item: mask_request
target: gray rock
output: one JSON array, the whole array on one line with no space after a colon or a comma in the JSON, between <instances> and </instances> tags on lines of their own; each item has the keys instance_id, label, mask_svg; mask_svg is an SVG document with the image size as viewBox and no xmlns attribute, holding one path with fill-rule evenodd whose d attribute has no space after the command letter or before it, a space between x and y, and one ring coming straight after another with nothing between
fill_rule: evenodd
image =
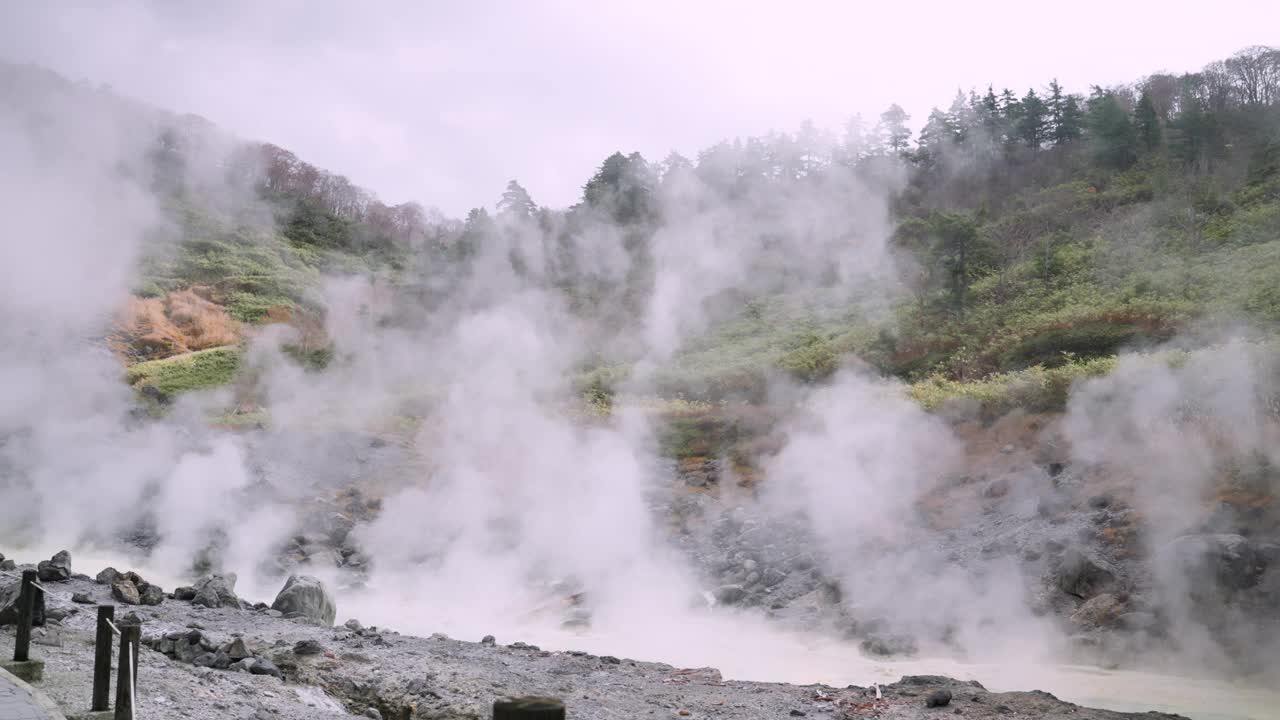
<instances>
[{"instance_id":1,"label":"gray rock","mask_svg":"<svg viewBox=\"0 0 1280 720\"><path fill-rule=\"evenodd\" d=\"M17 566L15 561L11 559L4 559L0 561L0 571L11 572L16 570Z\"/></svg>"},{"instance_id":2,"label":"gray rock","mask_svg":"<svg viewBox=\"0 0 1280 720\"><path fill-rule=\"evenodd\" d=\"M492 646L496 644L496 638L492 635L486 635L481 639L480 644L488 646Z\"/></svg>"},{"instance_id":3,"label":"gray rock","mask_svg":"<svg viewBox=\"0 0 1280 720\"><path fill-rule=\"evenodd\" d=\"M344 623L344 627L349 630L353 632L357 632L363 629L363 626L358 619L353 618L348 620Z\"/></svg>"},{"instance_id":4,"label":"gray rock","mask_svg":"<svg viewBox=\"0 0 1280 720\"><path fill-rule=\"evenodd\" d=\"M927 708L944 707L949 705L952 699L952 693L947 689L931 691L926 697L925 704Z\"/></svg>"},{"instance_id":5,"label":"gray rock","mask_svg":"<svg viewBox=\"0 0 1280 720\"><path fill-rule=\"evenodd\" d=\"M283 674L277 666L269 660L262 658L255 658L253 664L249 669L250 673L256 675L268 675L274 677L283 679Z\"/></svg>"},{"instance_id":6,"label":"gray rock","mask_svg":"<svg viewBox=\"0 0 1280 720\"><path fill-rule=\"evenodd\" d=\"M873 635L865 639L860 643L860 647L865 654L883 657L909 655L915 654L918 649L915 639L906 635Z\"/></svg>"},{"instance_id":7,"label":"gray rock","mask_svg":"<svg viewBox=\"0 0 1280 720\"><path fill-rule=\"evenodd\" d=\"M1065 552L1054 570L1055 584L1065 593L1084 599L1091 598L1114 582L1116 575L1112 568L1102 559L1088 555L1076 548L1071 548Z\"/></svg>"},{"instance_id":8,"label":"gray rock","mask_svg":"<svg viewBox=\"0 0 1280 720\"><path fill-rule=\"evenodd\" d=\"M1266 557L1245 537L1232 534L1185 535L1176 539L1165 549L1166 557L1171 558L1173 563L1193 584L1193 593L1195 584L1214 583L1220 588L1231 591L1248 589L1256 586L1267 565Z\"/></svg>"},{"instance_id":9,"label":"gray rock","mask_svg":"<svg viewBox=\"0 0 1280 720\"><path fill-rule=\"evenodd\" d=\"M165 598L165 593L160 587L152 584L148 584L140 589L140 600L141 604L151 606L160 605Z\"/></svg>"},{"instance_id":10,"label":"gray rock","mask_svg":"<svg viewBox=\"0 0 1280 720\"><path fill-rule=\"evenodd\" d=\"M98 584L106 585L110 586L121 579L122 574L112 567L107 567L101 571L96 575L95 580Z\"/></svg>"},{"instance_id":11,"label":"gray rock","mask_svg":"<svg viewBox=\"0 0 1280 720\"><path fill-rule=\"evenodd\" d=\"M121 579L112 584L112 596L119 602L130 605L136 605L141 604L141 596L137 587L131 580Z\"/></svg>"},{"instance_id":12,"label":"gray rock","mask_svg":"<svg viewBox=\"0 0 1280 720\"><path fill-rule=\"evenodd\" d=\"M228 654L221 651L215 653L212 665L213 668L223 670L228 669L232 661Z\"/></svg>"},{"instance_id":13,"label":"gray rock","mask_svg":"<svg viewBox=\"0 0 1280 720\"><path fill-rule=\"evenodd\" d=\"M86 593L78 592L72 594L72 602L80 604L93 604L94 600Z\"/></svg>"},{"instance_id":14,"label":"gray rock","mask_svg":"<svg viewBox=\"0 0 1280 720\"><path fill-rule=\"evenodd\" d=\"M238 661L250 657L251 654L248 649L242 638L234 638L224 649L232 661Z\"/></svg>"},{"instance_id":15,"label":"gray rock","mask_svg":"<svg viewBox=\"0 0 1280 720\"><path fill-rule=\"evenodd\" d=\"M273 602L271 608L287 615L294 613L315 621L324 626L332 626L336 615L336 606L328 591L320 580L310 576L291 575L282 589Z\"/></svg>"},{"instance_id":16,"label":"gray rock","mask_svg":"<svg viewBox=\"0 0 1280 720\"><path fill-rule=\"evenodd\" d=\"M173 595L175 600L190 601L196 597L196 591L194 587L188 586L181 586L175 589Z\"/></svg>"},{"instance_id":17,"label":"gray rock","mask_svg":"<svg viewBox=\"0 0 1280 720\"><path fill-rule=\"evenodd\" d=\"M63 550L55 554L51 560L40 561L37 568L39 580L43 582L60 582L69 580L71 576L71 557L69 551Z\"/></svg>"},{"instance_id":18,"label":"gray rock","mask_svg":"<svg viewBox=\"0 0 1280 720\"><path fill-rule=\"evenodd\" d=\"M725 585L718 588L714 594L717 603L725 605L733 605L741 602L748 596L746 591L741 585Z\"/></svg>"},{"instance_id":19,"label":"gray rock","mask_svg":"<svg viewBox=\"0 0 1280 720\"><path fill-rule=\"evenodd\" d=\"M373 707L368 707L364 712L362 716L367 718L371 718L374 720L382 720L382 714L377 708Z\"/></svg>"},{"instance_id":20,"label":"gray rock","mask_svg":"<svg viewBox=\"0 0 1280 720\"><path fill-rule=\"evenodd\" d=\"M213 667L216 661L216 655L213 653L205 652L193 658L192 664L198 667Z\"/></svg>"},{"instance_id":21,"label":"gray rock","mask_svg":"<svg viewBox=\"0 0 1280 720\"><path fill-rule=\"evenodd\" d=\"M316 655L320 654L324 652L324 648L318 641L310 639L306 639L298 642L293 646L293 651L295 655L303 656Z\"/></svg>"},{"instance_id":22,"label":"gray rock","mask_svg":"<svg viewBox=\"0 0 1280 720\"><path fill-rule=\"evenodd\" d=\"M226 574L213 574L200 579L194 586L195 594L191 601L193 605L197 605L210 608L231 607L239 607L239 600L234 591L237 576L231 572Z\"/></svg>"},{"instance_id":23,"label":"gray rock","mask_svg":"<svg viewBox=\"0 0 1280 720\"><path fill-rule=\"evenodd\" d=\"M253 668L256 663L255 659L251 657L247 657L231 663L228 669L237 672L245 672L252 673Z\"/></svg>"}]
</instances>

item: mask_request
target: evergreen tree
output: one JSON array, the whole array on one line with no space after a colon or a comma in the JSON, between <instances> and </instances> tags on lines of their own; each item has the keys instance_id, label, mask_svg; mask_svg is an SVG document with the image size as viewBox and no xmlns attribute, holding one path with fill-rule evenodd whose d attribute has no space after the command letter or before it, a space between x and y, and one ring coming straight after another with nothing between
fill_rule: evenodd
<instances>
[{"instance_id":1,"label":"evergreen tree","mask_svg":"<svg viewBox=\"0 0 1280 720\"><path fill-rule=\"evenodd\" d=\"M616 222L624 224L644 221L651 217L652 210L651 196L654 183L653 174L647 163L638 152L624 157L619 151L604 160L600 168L584 187L582 205L604 213Z\"/></svg>"},{"instance_id":2,"label":"evergreen tree","mask_svg":"<svg viewBox=\"0 0 1280 720\"><path fill-rule=\"evenodd\" d=\"M1052 129L1052 137L1055 145L1062 145L1079 139L1083 131L1084 119L1077 95L1068 95L1063 99L1060 117Z\"/></svg>"},{"instance_id":3,"label":"evergreen tree","mask_svg":"<svg viewBox=\"0 0 1280 720\"><path fill-rule=\"evenodd\" d=\"M509 181L503 194L496 207L499 216L523 219L529 219L535 215L538 208L527 191L514 179Z\"/></svg>"},{"instance_id":4,"label":"evergreen tree","mask_svg":"<svg viewBox=\"0 0 1280 720\"><path fill-rule=\"evenodd\" d=\"M1141 144L1147 151L1156 150L1162 143L1162 133L1157 112L1149 93L1143 90L1135 110L1134 125Z\"/></svg>"},{"instance_id":5,"label":"evergreen tree","mask_svg":"<svg viewBox=\"0 0 1280 720\"><path fill-rule=\"evenodd\" d=\"M891 153L901 155L906 152L912 133L906 124L910 117L896 102L880 115L880 122L878 126L879 133L885 145Z\"/></svg>"},{"instance_id":6,"label":"evergreen tree","mask_svg":"<svg viewBox=\"0 0 1280 720\"><path fill-rule=\"evenodd\" d=\"M1124 169L1132 165L1136 157L1137 136L1127 114L1114 93L1095 86L1093 94L1089 101L1088 126L1094 144L1095 156L1100 164L1117 169Z\"/></svg>"},{"instance_id":7,"label":"evergreen tree","mask_svg":"<svg viewBox=\"0 0 1280 720\"><path fill-rule=\"evenodd\" d=\"M1039 150L1047 135L1047 121L1048 109L1045 104L1033 90L1029 90L1027 94L1020 103L1020 116L1017 123L1017 133L1030 149Z\"/></svg>"}]
</instances>

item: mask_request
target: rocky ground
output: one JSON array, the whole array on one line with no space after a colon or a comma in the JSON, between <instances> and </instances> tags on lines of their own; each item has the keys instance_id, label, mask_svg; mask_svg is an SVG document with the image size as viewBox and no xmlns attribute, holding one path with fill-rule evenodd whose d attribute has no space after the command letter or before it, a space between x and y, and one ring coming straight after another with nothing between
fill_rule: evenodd
<instances>
[{"instance_id":1,"label":"rocky ground","mask_svg":"<svg viewBox=\"0 0 1280 720\"><path fill-rule=\"evenodd\" d=\"M144 645L139 658L139 704L141 717L326 719L357 716L395 718L488 718L493 700L507 696L543 695L561 698L575 718L689 717L740 718L797 717L910 719L959 715L977 718L1056 718L1116 720L1134 715L1082 708L1041 692L991 693L978 684L939 677L907 677L889 686L841 688L727 681L713 668L678 668L659 663L574 652L550 652L518 642L462 642L438 635L427 638L404 636L386 628L362 627L356 620L334 627L324 626L323 610L288 613L225 598L225 607L208 607L169 597L157 605L136 607L122 622L141 621ZM69 711L84 709L89 698L94 622L93 603L111 602L112 589L81 574L48 582L47 625L37 631L34 654L47 663L42 689ZM10 652L12 625L0 635L0 652ZM1146 713L1143 718L1178 717Z\"/></svg>"}]
</instances>

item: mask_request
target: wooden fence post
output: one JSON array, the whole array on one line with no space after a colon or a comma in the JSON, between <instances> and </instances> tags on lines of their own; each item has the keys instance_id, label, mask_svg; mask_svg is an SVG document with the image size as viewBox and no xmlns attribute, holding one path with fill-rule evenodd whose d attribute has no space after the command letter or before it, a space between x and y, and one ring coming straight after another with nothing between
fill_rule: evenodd
<instances>
[{"instance_id":1,"label":"wooden fence post","mask_svg":"<svg viewBox=\"0 0 1280 720\"><path fill-rule=\"evenodd\" d=\"M30 644L36 596L38 589L34 586L38 576L37 570L23 570L18 603L18 621L13 660L17 662L25 662L29 660Z\"/></svg>"},{"instance_id":2,"label":"wooden fence post","mask_svg":"<svg viewBox=\"0 0 1280 720\"><path fill-rule=\"evenodd\" d=\"M114 720L134 720L134 702L136 690L136 676L141 629L138 625L120 625L120 648L118 662L118 671L116 701Z\"/></svg>"},{"instance_id":3,"label":"wooden fence post","mask_svg":"<svg viewBox=\"0 0 1280 720\"><path fill-rule=\"evenodd\" d=\"M508 700L500 700L495 702L493 708L493 720L564 720L566 713L564 704L558 699L542 697L527 697Z\"/></svg>"},{"instance_id":4,"label":"wooden fence post","mask_svg":"<svg viewBox=\"0 0 1280 720\"><path fill-rule=\"evenodd\" d=\"M111 605L98 605L97 610L97 629L95 641L95 656L91 707L91 711L104 711L109 709L110 693L111 660L113 640L112 624L115 606Z\"/></svg>"}]
</instances>

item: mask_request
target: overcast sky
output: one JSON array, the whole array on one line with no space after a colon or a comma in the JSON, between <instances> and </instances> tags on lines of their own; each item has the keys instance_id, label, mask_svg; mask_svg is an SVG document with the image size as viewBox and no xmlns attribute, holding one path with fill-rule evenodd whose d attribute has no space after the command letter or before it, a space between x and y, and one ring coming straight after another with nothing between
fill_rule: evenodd
<instances>
[{"instance_id":1,"label":"overcast sky","mask_svg":"<svg viewBox=\"0 0 1280 720\"><path fill-rule=\"evenodd\" d=\"M1025 92L1056 77L1070 90L1127 82L1157 70L1191 71L1251 44L1280 44L1280 3L1261 0L1009 2L911 0L907 2L804 1L588 0L345 2L334 0L166 1L0 0L0 59L34 62L177 112L195 112L246 138L271 141L372 190L390 204L413 199L456 216L477 205L493 206L508 178L518 178L541 205L568 206L598 163L613 150L638 151L657 161L673 148L689 156L721 139L796 128L806 117L835 130L855 111L871 119L893 101L920 120L933 105L947 106L955 91L992 83Z\"/></svg>"}]
</instances>

